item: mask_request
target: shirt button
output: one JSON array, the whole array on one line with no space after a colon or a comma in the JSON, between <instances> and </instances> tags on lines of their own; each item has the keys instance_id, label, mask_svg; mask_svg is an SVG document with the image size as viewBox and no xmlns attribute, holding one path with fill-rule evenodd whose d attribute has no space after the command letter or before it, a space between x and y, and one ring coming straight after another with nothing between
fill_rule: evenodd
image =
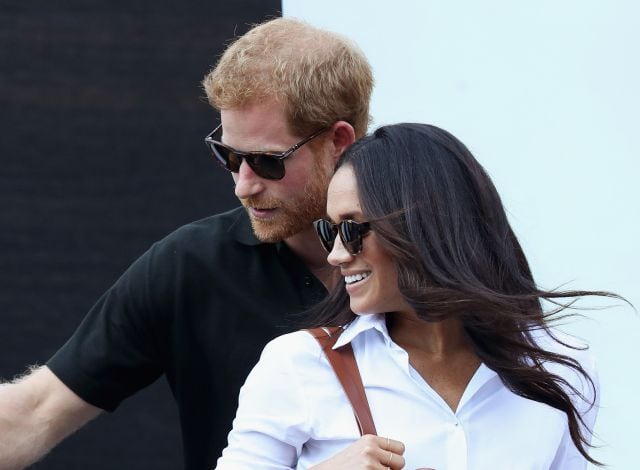
<instances>
[{"instance_id":1,"label":"shirt button","mask_svg":"<svg viewBox=\"0 0 640 470\"><path fill-rule=\"evenodd\" d=\"M312 280L309 276L305 276L304 281L304 285L307 287L311 287L312 285Z\"/></svg>"}]
</instances>

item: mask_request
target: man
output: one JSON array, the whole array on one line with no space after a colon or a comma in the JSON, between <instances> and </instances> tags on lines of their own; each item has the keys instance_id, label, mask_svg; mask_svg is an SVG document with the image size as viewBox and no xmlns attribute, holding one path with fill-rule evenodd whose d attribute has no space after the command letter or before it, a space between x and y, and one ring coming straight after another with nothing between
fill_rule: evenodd
<instances>
[{"instance_id":1,"label":"man","mask_svg":"<svg viewBox=\"0 0 640 470\"><path fill-rule=\"evenodd\" d=\"M373 83L370 67L358 49L343 38L291 19L279 18L257 26L230 46L203 83L211 104L220 110L222 124L206 139L213 156L233 174L236 194L244 207L184 226L154 245L99 299L71 339L46 364L14 383L0 386L0 469L23 468L41 457L62 439L105 410L113 411L121 401L165 374L179 407L187 469L211 468L225 444L237 403L238 391L266 341L295 327L295 315L321 298L331 284L331 272L326 265L324 252L316 239L311 221L324 215L326 187L336 158L367 129L369 100Z\"/></svg>"}]
</instances>

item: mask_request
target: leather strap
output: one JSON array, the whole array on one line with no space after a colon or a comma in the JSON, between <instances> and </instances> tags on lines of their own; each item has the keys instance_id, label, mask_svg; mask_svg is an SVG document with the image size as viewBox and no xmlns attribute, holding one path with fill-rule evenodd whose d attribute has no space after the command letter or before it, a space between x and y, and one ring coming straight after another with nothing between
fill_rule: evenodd
<instances>
[{"instance_id":1,"label":"leather strap","mask_svg":"<svg viewBox=\"0 0 640 470\"><path fill-rule=\"evenodd\" d=\"M358 427L361 435L369 434L377 435L376 430L353 350L350 343L334 350L333 347L343 330L339 327L320 327L308 330L313 337L319 342L323 350L342 386L352 406Z\"/></svg>"}]
</instances>

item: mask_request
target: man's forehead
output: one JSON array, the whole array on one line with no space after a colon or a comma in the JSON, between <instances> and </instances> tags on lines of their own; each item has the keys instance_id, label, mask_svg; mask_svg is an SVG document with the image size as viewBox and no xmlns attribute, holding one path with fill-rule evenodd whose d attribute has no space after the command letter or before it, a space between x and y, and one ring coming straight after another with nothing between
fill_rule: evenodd
<instances>
[{"instance_id":1,"label":"man's forehead","mask_svg":"<svg viewBox=\"0 0 640 470\"><path fill-rule=\"evenodd\" d=\"M239 107L221 110L222 132L221 138L224 143L240 150L275 150L288 147L289 142L295 140L295 136L291 135L284 110L280 104L275 101L270 101Z\"/></svg>"}]
</instances>

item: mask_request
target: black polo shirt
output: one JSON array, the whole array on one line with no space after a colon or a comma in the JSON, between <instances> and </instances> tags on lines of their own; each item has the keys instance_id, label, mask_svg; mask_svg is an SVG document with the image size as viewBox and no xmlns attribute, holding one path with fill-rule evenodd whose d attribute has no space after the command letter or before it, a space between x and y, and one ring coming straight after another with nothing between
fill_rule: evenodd
<instances>
[{"instance_id":1,"label":"black polo shirt","mask_svg":"<svg viewBox=\"0 0 640 470\"><path fill-rule=\"evenodd\" d=\"M46 364L70 388L86 401L108 411L114 410L122 400L166 374L179 408L187 469L211 469L225 444L237 406L238 391L267 341L295 328L295 315L327 295L324 287L283 243L265 244L255 239L245 209L240 208L183 226L149 248L97 302L71 338Z\"/></svg>"}]
</instances>

